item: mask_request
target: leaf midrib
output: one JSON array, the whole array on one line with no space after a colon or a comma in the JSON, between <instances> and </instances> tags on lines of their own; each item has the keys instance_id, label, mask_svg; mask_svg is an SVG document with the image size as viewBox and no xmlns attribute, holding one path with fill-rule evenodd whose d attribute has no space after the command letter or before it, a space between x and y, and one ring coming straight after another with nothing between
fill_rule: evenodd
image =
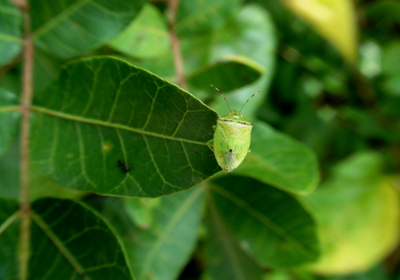
<instances>
[{"instance_id":1,"label":"leaf midrib","mask_svg":"<svg viewBox=\"0 0 400 280\"><path fill-rule=\"evenodd\" d=\"M147 131L137 128L130 127L125 125L103 121L95 119L85 118L78 116L70 114L52 110L43 107L37 106L31 106L32 110L37 112L42 113L64 119L84 123L95 125L103 126L105 127L124 130L139 134L144 135L170 140L183 142L200 145L208 145L204 142L202 142L186 139L173 137L153 132Z\"/></svg>"}]
</instances>

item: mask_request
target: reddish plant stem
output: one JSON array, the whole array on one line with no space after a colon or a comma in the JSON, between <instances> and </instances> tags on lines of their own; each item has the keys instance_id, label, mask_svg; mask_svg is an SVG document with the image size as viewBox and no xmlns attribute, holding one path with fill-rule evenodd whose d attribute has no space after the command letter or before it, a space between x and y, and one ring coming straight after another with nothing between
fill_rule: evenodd
<instances>
[{"instance_id":1,"label":"reddish plant stem","mask_svg":"<svg viewBox=\"0 0 400 280\"><path fill-rule=\"evenodd\" d=\"M176 27L175 29L177 11L180 1L181 0L168 0L169 22L169 32L171 40L175 72L177 82L180 87L187 90L187 87L185 78L184 73L183 60L180 46L179 39L176 32Z\"/></svg>"},{"instance_id":2,"label":"reddish plant stem","mask_svg":"<svg viewBox=\"0 0 400 280\"><path fill-rule=\"evenodd\" d=\"M24 37L23 42L24 43L23 56L22 90L21 97L21 115L20 138L20 208L21 218L19 248L20 274L20 280L24 280L28 279L29 270L28 272L30 254L30 235L31 223L30 210L29 173L29 165L30 157L29 148L30 126L30 112L33 95L33 71L34 49L30 30L31 26L31 20L29 10L29 3L25 0L13 0L14 4L19 7L23 14L24 23L23 24Z\"/></svg>"}]
</instances>

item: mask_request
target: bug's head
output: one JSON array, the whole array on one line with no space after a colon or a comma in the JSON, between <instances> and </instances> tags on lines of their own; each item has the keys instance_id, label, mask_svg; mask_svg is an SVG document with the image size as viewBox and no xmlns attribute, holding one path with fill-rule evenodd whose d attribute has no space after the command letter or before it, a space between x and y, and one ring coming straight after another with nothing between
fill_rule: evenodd
<instances>
[{"instance_id":1,"label":"bug's head","mask_svg":"<svg viewBox=\"0 0 400 280\"><path fill-rule=\"evenodd\" d=\"M238 110L231 110L229 114L230 115L236 117L242 117L242 116Z\"/></svg>"}]
</instances>

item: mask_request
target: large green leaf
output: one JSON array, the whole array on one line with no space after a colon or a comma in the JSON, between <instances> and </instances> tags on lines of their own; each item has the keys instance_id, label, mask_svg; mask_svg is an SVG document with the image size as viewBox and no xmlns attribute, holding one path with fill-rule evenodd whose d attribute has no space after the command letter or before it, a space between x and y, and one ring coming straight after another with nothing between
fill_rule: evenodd
<instances>
[{"instance_id":1,"label":"large green leaf","mask_svg":"<svg viewBox=\"0 0 400 280\"><path fill-rule=\"evenodd\" d=\"M166 20L157 8L150 4L146 4L138 16L121 34L109 43L111 47L128 55L139 58L146 59L158 57L166 54L170 49L171 45Z\"/></svg>"},{"instance_id":2,"label":"large green leaf","mask_svg":"<svg viewBox=\"0 0 400 280\"><path fill-rule=\"evenodd\" d=\"M261 76L264 71L263 67L252 61L246 58L237 56L228 56L226 60L207 65L199 69L195 73L191 73L187 78L188 81L199 88L206 89L212 84L219 84L218 88L223 92L230 91L245 86L254 82Z\"/></svg>"},{"instance_id":3,"label":"large green leaf","mask_svg":"<svg viewBox=\"0 0 400 280\"><path fill-rule=\"evenodd\" d=\"M400 224L399 220L400 208L399 194L391 180L384 178L381 170L382 160L380 155L372 152L356 154L336 165L333 170L332 175L322 186L308 196L301 198L310 203L315 211L319 227L319 236L321 241L323 254L319 260L309 267L314 271L325 274L345 274L361 272L371 268L379 262L397 247L399 240Z\"/></svg>"},{"instance_id":4,"label":"large green leaf","mask_svg":"<svg viewBox=\"0 0 400 280\"><path fill-rule=\"evenodd\" d=\"M290 137L278 132L266 124L257 121L253 126L251 145L250 147L251 151L247 156L243 163L234 172L240 174L249 176L287 191L300 194L309 193L317 187L319 180L318 162L315 153L307 146L295 140Z\"/></svg>"},{"instance_id":5,"label":"large green leaf","mask_svg":"<svg viewBox=\"0 0 400 280\"><path fill-rule=\"evenodd\" d=\"M19 225L20 221L18 212L19 206L17 202L0 198L0 279L5 280L12 280L17 279L18 271L18 257L17 253L18 243L18 237Z\"/></svg>"},{"instance_id":6,"label":"large green leaf","mask_svg":"<svg viewBox=\"0 0 400 280\"><path fill-rule=\"evenodd\" d=\"M15 135L18 127L17 125L19 121L20 114L16 105L18 104L18 99L16 95L9 91L5 89L0 87L0 156L6 151L11 143L11 141Z\"/></svg>"},{"instance_id":7,"label":"large green leaf","mask_svg":"<svg viewBox=\"0 0 400 280\"><path fill-rule=\"evenodd\" d=\"M130 259L133 271L137 279L146 280L160 279L165 280L170 280L177 279L177 277L188 260L196 244L202 211L201 211L204 199L204 189L199 186L191 190L159 198L157 205L150 208L151 221L145 227L141 228L132 227L130 235L125 236L124 240ZM138 199L130 198L126 202L131 203Z\"/></svg>"},{"instance_id":8,"label":"large green leaf","mask_svg":"<svg viewBox=\"0 0 400 280\"><path fill-rule=\"evenodd\" d=\"M319 254L319 249L315 222L310 214L297 200L287 193L253 179L239 176L225 176L212 181L210 188L211 197L215 202L216 208L221 218L227 225L241 246L254 257L260 264L275 267L288 267L306 263L316 260Z\"/></svg>"},{"instance_id":9,"label":"large green leaf","mask_svg":"<svg viewBox=\"0 0 400 280\"><path fill-rule=\"evenodd\" d=\"M22 45L21 33L22 17L20 11L8 0L0 0L0 62L0 66L8 62L12 59L21 51Z\"/></svg>"},{"instance_id":10,"label":"large green leaf","mask_svg":"<svg viewBox=\"0 0 400 280\"><path fill-rule=\"evenodd\" d=\"M218 115L192 95L146 71L116 59L100 57L82 60L69 64L63 71L58 81L51 87L39 95L34 107L34 117L32 127L32 158L43 172L62 185L72 188L106 194L151 197L159 196L187 189L208 178L220 170L214 158L209 157L210 151L206 144L211 138L210 131ZM123 161L131 170L124 173L117 161Z\"/></svg>"},{"instance_id":11,"label":"large green leaf","mask_svg":"<svg viewBox=\"0 0 400 280\"><path fill-rule=\"evenodd\" d=\"M232 234L228 229L225 223L217 209L212 198L208 200L207 231L207 237L206 241L207 251L208 273L210 278L214 280L258 280L262 279L263 271L261 267L249 256L241 249L238 243L234 238Z\"/></svg>"},{"instance_id":12,"label":"large green leaf","mask_svg":"<svg viewBox=\"0 0 400 280\"><path fill-rule=\"evenodd\" d=\"M50 52L62 57L68 57L78 55L93 49L105 43L117 35L125 28L126 28L142 8L144 1L142 0L129 1L119 0L114 1L100 0L77 0L51 1L31 0L32 34L35 41L35 45Z\"/></svg>"}]
</instances>

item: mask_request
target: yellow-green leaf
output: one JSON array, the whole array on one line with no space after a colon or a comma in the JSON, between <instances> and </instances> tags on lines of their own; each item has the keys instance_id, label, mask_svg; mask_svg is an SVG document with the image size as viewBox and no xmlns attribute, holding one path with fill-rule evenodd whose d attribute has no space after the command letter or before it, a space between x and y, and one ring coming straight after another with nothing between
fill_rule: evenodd
<instances>
[{"instance_id":1,"label":"yellow-green leaf","mask_svg":"<svg viewBox=\"0 0 400 280\"><path fill-rule=\"evenodd\" d=\"M353 4L351 0L286 0L284 2L289 9L295 14L313 26L317 32L333 44L347 61L354 63L357 58L357 29L355 21L355 16Z\"/></svg>"},{"instance_id":2,"label":"yellow-green leaf","mask_svg":"<svg viewBox=\"0 0 400 280\"><path fill-rule=\"evenodd\" d=\"M323 256L310 268L314 271L324 274L345 274L363 271L371 268L385 257L397 246L400 228L399 220L400 208L399 194L390 180L384 178L380 170L381 160L380 156L374 153L364 153L355 155L336 166L332 176L328 181L305 199L309 202L315 211L319 227L319 235L322 245Z\"/></svg>"}]
</instances>

